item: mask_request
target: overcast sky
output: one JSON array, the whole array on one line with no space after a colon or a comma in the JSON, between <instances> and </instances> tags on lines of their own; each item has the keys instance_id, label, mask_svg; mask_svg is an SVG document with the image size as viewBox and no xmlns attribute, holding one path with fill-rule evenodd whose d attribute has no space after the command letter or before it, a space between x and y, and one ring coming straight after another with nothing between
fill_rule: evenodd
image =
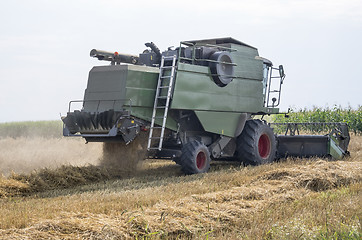
<instances>
[{"instance_id":1,"label":"overcast sky","mask_svg":"<svg viewBox=\"0 0 362 240\"><path fill-rule=\"evenodd\" d=\"M358 0L236 0L174 1L150 0L146 1L96 0L31 0L1 1L0 11L0 122L59 119L59 113L66 114L67 105L70 100L82 99L87 81L88 73L92 66L105 64L89 57L89 52L93 48L132 54L138 54L145 49L144 42L154 41L162 51L171 46L178 46L180 41L210 38L232 37L258 48L260 55L273 61L274 65L283 64L287 76L282 90L281 109L285 110L289 107L301 108L317 106L321 107L337 105L357 107L362 104L362 1Z\"/></svg>"}]
</instances>

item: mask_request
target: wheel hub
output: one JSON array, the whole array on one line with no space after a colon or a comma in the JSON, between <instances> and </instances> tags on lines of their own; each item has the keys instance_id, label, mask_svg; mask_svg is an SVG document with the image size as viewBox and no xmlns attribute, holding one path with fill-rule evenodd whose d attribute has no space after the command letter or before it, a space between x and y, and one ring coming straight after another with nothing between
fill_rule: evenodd
<instances>
[{"instance_id":1,"label":"wheel hub","mask_svg":"<svg viewBox=\"0 0 362 240\"><path fill-rule=\"evenodd\" d=\"M204 168L206 163L206 155L205 153L201 151L202 152L200 152L197 154L196 163L198 169L200 170Z\"/></svg>"},{"instance_id":2,"label":"wheel hub","mask_svg":"<svg viewBox=\"0 0 362 240\"><path fill-rule=\"evenodd\" d=\"M270 154L271 144L269 137L267 134L264 134L260 136L258 143L258 149L260 157L264 159L268 158Z\"/></svg>"}]
</instances>

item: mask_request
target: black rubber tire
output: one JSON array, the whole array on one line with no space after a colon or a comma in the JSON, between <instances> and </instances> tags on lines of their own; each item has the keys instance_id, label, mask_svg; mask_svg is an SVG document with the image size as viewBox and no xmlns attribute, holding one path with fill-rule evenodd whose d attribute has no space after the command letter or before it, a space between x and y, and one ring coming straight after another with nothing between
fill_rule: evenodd
<instances>
[{"instance_id":1,"label":"black rubber tire","mask_svg":"<svg viewBox=\"0 0 362 240\"><path fill-rule=\"evenodd\" d=\"M246 165L259 165L273 162L275 160L276 152L276 139L272 129L265 123L260 120L248 120L245 125L244 129L237 139L237 156L238 160L242 162Z\"/></svg>"},{"instance_id":2,"label":"black rubber tire","mask_svg":"<svg viewBox=\"0 0 362 240\"><path fill-rule=\"evenodd\" d=\"M182 154L180 158L180 164L182 168L182 171L186 174L192 174L203 173L207 172L210 167L210 162L211 160L209 151L207 147L202 143L196 140L193 140L183 146L182 150Z\"/></svg>"}]
</instances>

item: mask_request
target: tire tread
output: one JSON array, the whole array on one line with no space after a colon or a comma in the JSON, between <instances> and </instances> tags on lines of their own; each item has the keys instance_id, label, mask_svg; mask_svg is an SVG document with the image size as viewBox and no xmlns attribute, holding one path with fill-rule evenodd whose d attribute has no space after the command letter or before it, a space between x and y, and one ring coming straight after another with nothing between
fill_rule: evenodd
<instances>
[{"instance_id":1,"label":"tire tread","mask_svg":"<svg viewBox=\"0 0 362 240\"><path fill-rule=\"evenodd\" d=\"M182 171L186 174L192 174L205 172L209 169L210 163L210 154L206 146L202 143L198 141L194 140L185 144L182 149L182 154L180 160L180 164L182 168ZM207 163L206 161L207 166L202 170L201 171L197 168L196 163L196 158L197 154L200 150L200 149L204 150L206 152L207 158Z\"/></svg>"}]
</instances>

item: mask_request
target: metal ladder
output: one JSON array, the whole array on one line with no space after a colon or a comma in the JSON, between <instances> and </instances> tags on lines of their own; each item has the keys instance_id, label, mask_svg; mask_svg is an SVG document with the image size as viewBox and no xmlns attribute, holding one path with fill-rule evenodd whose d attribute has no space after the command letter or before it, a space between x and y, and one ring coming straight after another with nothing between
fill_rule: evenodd
<instances>
[{"instance_id":1,"label":"metal ladder","mask_svg":"<svg viewBox=\"0 0 362 240\"><path fill-rule=\"evenodd\" d=\"M163 56L161 60L160 71L156 91L153 110L149 135L148 141L147 150L161 150L163 142L165 130L166 123L172 91L175 76L176 68L176 55L172 56ZM155 126L155 119L162 119L162 126ZM172 66L165 66L165 61L169 62L167 61L172 60ZM155 141L159 140L158 147L152 147L152 145ZM162 95L163 89L167 89L167 95ZM156 129L161 129L160 133L153 131Z\"/></svg>"}]
</instances>

